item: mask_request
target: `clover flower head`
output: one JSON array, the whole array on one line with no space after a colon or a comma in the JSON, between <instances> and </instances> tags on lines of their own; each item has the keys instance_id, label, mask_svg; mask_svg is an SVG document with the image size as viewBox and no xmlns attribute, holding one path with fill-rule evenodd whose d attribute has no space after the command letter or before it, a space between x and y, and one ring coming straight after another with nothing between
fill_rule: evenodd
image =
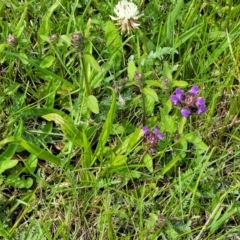
<instances>
[{"instance_id":1,"label":"clover flower head","mask_svg":"<svg viewBox=\"0 0 240 240\"><path fill-rule=\"evenodd\" d=\"M126 0L122 0L118 2L114 9L114 13L116 14L116 17L112 16L110 16L111 19L115 21L116 21L116 25L120 27L122 33L124 33L126 31L129 33L130 30L137 28L141 25L140 24L138 21L138 19L144 14L139 14L139 12L137 6L133 3Z\"/></svg>"},{"instance_id":2,"label":"clover flower head","mask_svg":"<svg viewBox=\"0 0 240 240\"><path fill-rule=\"evenodd\" d=\"M205 99L201 97L198 96L199 92L199 88L198 86L194 86L186 93L184 93L184 91L182 89L178 88L175 90L174 94L172 94L170 98L173 104L180 107L181 109L181 114L183 117L187 117L191 115L192 112L196 112L199 114L203 114L207 110L205 106Z\"/></svg>"},{"instance_id":3,"label":"clover flower head","mask_svg":"<svg viewBox=\"0 0 240 240\"><path fill-rule=\"evenodd\" d=\"M164 138L164 134L160 132L159 133L159 129L160 128L156 127L152 130L154 131L150 131L147 126L143 126L142 129L144 136L143 140L145 144L146 144L149 149L150 153L153 154L160 140Z\"/></svg>"}]
</instances>

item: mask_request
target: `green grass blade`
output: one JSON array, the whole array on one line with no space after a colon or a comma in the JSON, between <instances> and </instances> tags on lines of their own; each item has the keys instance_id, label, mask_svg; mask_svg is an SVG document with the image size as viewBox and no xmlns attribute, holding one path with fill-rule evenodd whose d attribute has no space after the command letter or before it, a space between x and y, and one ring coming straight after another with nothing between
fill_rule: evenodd
<instances>
[{"instance_id":1,"label":"green grass blade","mask_svg":"<svg viewBox=\"0 0 240 240\"><path fill-rule=\"evenodd\" d=\"M43 149L42 149L36 145L28 142L25 140L21 138L15 137L10 137L6 138L0 142L0 146L9 143L17 143L21 145L24 149L33 154L39 158L57 165L60 165L61 163L60 159L49 152Z\"/></svg>"},{"instance_id":2,"label":"green grass blade","mask_svg":"<svg viewBox=\"0 0 240 240\"><path fill-rule=\"evenodd\" d=\"M239 22L229 34L229 39L225 38L219 45L218 48L216 48L208 58L206 62L205 68L202 69L206 69L224 52L228 47L229 49L229 44L233 42L235 39L239 37L240 33L240 24Z\"/></svg>"},{"instance_id":3,"label":"green grass blade","mask_svg":"<svg viewBox=\"0 0 240 240\"><path fill-rule=\"evenodd\" d=\"M115 89L110 88L112 91L112 103L109 111L105 122L101 133L100 135L96 149L94 153L94 158L92 161L91 165L93 165L97 158L103 151L104 147L108 140L111 129L113 124L114 116L116 108L116 94L114 90Z\"/></svg>"}]
</instances>

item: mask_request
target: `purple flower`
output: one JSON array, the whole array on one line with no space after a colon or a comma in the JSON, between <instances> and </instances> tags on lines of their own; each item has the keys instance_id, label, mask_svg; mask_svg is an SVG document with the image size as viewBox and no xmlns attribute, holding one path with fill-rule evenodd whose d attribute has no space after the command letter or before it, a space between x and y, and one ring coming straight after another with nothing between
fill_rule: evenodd
<instances>
[{"instance_id":1,"label":"purple flower","mask_svg":"<svg viewBox=\"0 0 240 240\"><path fill-rule=\"evenodd\" d=\"M201 97L198 97L199 91L199 87L197 86L193 86L187 93L183 93L185 92L179 88L176 89L174 93L175 94L172 94L170 98L173 104L179 106L181 109L181 114L183 117L187 117L191 115L192 112L198 112L196 113L200 114L204 113L207 110L205 106L205 99Z\"/></svg>"},{"instance_id":2,"label":"purple flower","mask_svg":"<svg viewBox=\"0 0 240 240\"><path fill-rule=\"evenodd\" d=\"M143 126L142 129L144 136L143 140L145 144L146 144L149 149L150 153L153 154L155 149L157 146L160 140L164 138L164 134L160 132L159 133L159 128L157 127L154 128L153 131L149 131L148 127L147 126Z\"/></svg>"},{"instance_id":3,"label":"purple flower","mask_svg":"<svg viewBox=\"0 0 240 240\"><path fill-rule=\"evenodd\" d=\"M181 113L183 117L188 117L191 113L188 109L183 109L182 108Z\"/></svg>"},{"instance_id":4,"label":"purple flower","mask_svg":"<svg viewBox=\"0 0 240 240\"><path fill-rule=\"evenodd\" d=\"M176 105L181 101L181 100L184 95L184 92L179 88L178 87L175 91L175 93L171 96L171 100L175 106Z\"/></svg>"},{"instance_id":5,"label":"purple flower","mask_svg":"<svg viewBox=\"0 0 240 240\"><path fill-rule=\"evenodd\" d=\"M197 86L193 86L188 92L194 95L197 95L199 91L199 87Z\"/></svg>"}]
</instances>

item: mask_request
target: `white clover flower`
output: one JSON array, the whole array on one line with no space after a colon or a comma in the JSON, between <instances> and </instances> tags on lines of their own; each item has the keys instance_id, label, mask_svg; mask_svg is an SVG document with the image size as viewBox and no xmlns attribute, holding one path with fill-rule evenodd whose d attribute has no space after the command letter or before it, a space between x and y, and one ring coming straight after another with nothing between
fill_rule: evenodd
<instances>
[{"instance_id":1,"label":"white clover flower","mask_svg":"<svg viewBox=\"0 0 240 240\"><path fill-rule=\"evenodd\" d=\"M120 26L121 31L122 33L126 31L129 33L130 30L137 28L141 25L140 24L138 21L139 17L140 17L144 14L139 14L139 12L136 5L133 3L126 0L120 0L116 6L115 5L114 11L117 16L116 17L110 16L112 20L113 20L117 21L116 25Z\"/></svg>"}]
</instances>

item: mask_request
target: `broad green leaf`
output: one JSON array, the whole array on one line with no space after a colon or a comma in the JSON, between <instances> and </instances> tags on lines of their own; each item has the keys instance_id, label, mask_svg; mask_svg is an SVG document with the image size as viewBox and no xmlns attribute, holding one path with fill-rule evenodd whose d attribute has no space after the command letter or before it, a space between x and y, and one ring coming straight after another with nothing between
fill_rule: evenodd
<instances>
[{"instance_id":1,"label":"broad green leaf","mask_svg":"<svg viewBox=\"0 0 240 240\"><path fill-rule=\"evenodd\" d=\"M115 89L110 88L112 91L112 103L109 111L105 122L103 126L103 128L99 137L97 146L94 154L94 158L91 165L92 166L101 153L102 152L104 152L104 147L108 140L111 130L113 123L116 107L116 94L114 90Z\"/></svg>"},{"instance_id":2,"label":"broad green leaf","mask_svg":"<svg viewBox=\"0 0 240 240\"><path fill-rule=\"evenodd\" d=\"M161 88L163 86L160 80L145 80L144 82L149 86L160 87Z\"/></svg>"},{"instance_id":3,"label":"broad green leaf","mask_svg":"<svg viewBox=\"0 0 240 240\"><path fill-rule=\"evenodd\" d=\"M111 167L125 165L127 161L127 157L123 155L119 155L117 156L112 159L110 165L111 163Z\"/></svg>"},{"instance_id":4,"label":"broad green leaf","mask_svg":"<svg viewBox=\"0 0 240 240\"><path fill-rule=\"evenodd\" d=\"M147 115L149 115L153 113L155 105L155 101L153 97L152 99L152 96L148 95L146 95L144 99L145 103L145 110Z\"/></svg>"},{"instance_id":5,"label":"broad green leaf","mask_svg":"<svg viewBox=\"0 0 240 240\"><path fill-rule=\"evenodd\" d=\"M101 68L98 63L92 55L88 53L85 53L83 57L84 57L84 61L85 59L89 65L90 64L91 67L95 70L99 72L101 72L102 69Z\"/></svg>"},{"instance_id":6,"label":"broad green leaf","mask_svg":"<svg viewBox=\"0 0 240 240\"><path fill-rule=\"evenodd\" d=\"M49 121L54 121L55 123L60 125L61 129L66 137L67 138L76 145L81 147L83 145L81 137L82 136L81 133L76 127L72 121L69 117L65 117L67 116L59 111L53 110L52 111L54 112L44 115L42 115L43 118Z\"/></svg>"},{"instance_id":7,"label":"broad green leaf","mask_svg":"<svg viewBox=\"0 0 240 240\"><path fill-rule=\"evenodd\" d=\"M203 142L203 140L194 133L190 134L189 133L186 137L186 140L191 143L198 149L206 151L210 148Z\"/></svg>"},{"instance_id":8,"label":"broad green leaf","mask_svg":"<svg viewBox=\"0 0 240 240\"><path fill-rule=\"evenodd\" d=\"M40 64L40 67L43 68L47 68L51 67L55 60L55 57L50 55L48 56L46 56L42 61Z\"/></svg>"},{"instance_id":9,"label":"broad green leaf","mask_svg":"<svg viewBox=\"0 0 240 240\"><path fill-rule=\"evenodd\" d=\"M159 101L158 96L154 90L150 88L146 87L143 89L143 92L145 96L149 96L156 102L158 102Z\"/></svg>"},{"instance_id":10,"label":"broad green leaf","mask_svg":"<svg viewBox=\"0 0 240 240\"><path fill-rule=\"evenodd\" d=\"M33 183L33 179L32 178L28 178L24 179L17 176L17 175L12 174L10 175L6 178L4 182L5 182L6 185L8 185L18 188L29 188L31 187Z\"/></svg>"},{"instance_id":11,"label":"broad green leaf","mask_svg":"<svg viewBox=\"0 0 240 240\"><path fill-rule=\"evenodd\" d=\"M163 111L159 112L161 113L161 120L162 130L170 133L175 133L177 129L177 125L175 121L171 115L170 117L167 113L166 115Z\"/></svg>"},{"instance_id":12,"label":"broad green leaf","mask_svg":"<svg viewBox=\"0 0 240 240\"><path fill-rule=\"evenodd\" d=\"M116 27L112 21L107 21L105 29L105 36L107 48L111 55L117 51L122 51L122 39L120 35L119 36L119 31Z\"/></svg>"},{"instance_id":13,"label":"broad green leaf","mask_svg":"<svg viewBox=\"0 0 240 240\"><path fill-rule=\"evenodd\" d=\"M18 82L13 82L10 86L4 89L4 93L7 95L12 95L17 92L17 91L22 84L16 83Z\"/></svg>"},{"instance_id":14,"label":"broad green leaf","mask_svg":"<svg viewBox=\"0 0 240 240\"><path fill-rule=\"evenodd\" d=\"M143 160L144 163L147 169L152 173L153 171L153 161L152 157L148 154L145 154Z\"/></svg>"},{"instance_id":15,"label":"broad green leaf","mask_svg":"<svg viewBox=\"0 0 240 240\"><path fill-rule=\"evenodd\" d=\"M61 163L60 159L49 152L43 149L42 149L36 145L32 144L21 138L17 137L8 137L1 141L0 142L0 146L9 143L17 143L22 147L29 152L33 154L39 158L47 161L57 165L61 165Z\"/></svg>"},{"instance_id":16,"label":"broad green leaf","mask_svg":"<svg viewBox=\"0 0 240 240\"><path fill-rule=\"evenodd\" d=\"M186 81L178 80L174 80L172 83L172 87L180 87L181 88L182 87L183 88L189 85L188 84Z\"/></svg>"},{"instance_id":17,"label":"broad green leaf","mask_svg":"<svg viewBox=\"0 0 240 240\"><path fill-rule=\"evenodd\" d=\"M36 155L32 154L30 154L30 155L24 163L25 167L25 172L33 174L37 167L38 161L38 159Z\"/></svg>"},{"instance_id":18,"label":"broad green leaf","mask_svg":"<svg viewBox=\"0 0 240 240\"><path fill-rule=\"evenodd\" d=\"M100 113L99 112L98 100L97 99L94 95L89 95L87 98L87 106L90 111L96 114Z\"/></svg>"},{"instance_id":19,"label":"broad green leaf","mask_svg":"<svg viewBox=\"0 0 240 240\"><path fill-rule=\"evenodd\" d=\"M18 164L18 160L7 159L5 160L0 160L0 174L4 172L5 170L10 169L14 167Z\"/></svg>"},{"instance_id":20,"label":"broad green leaf","mask_svg":"<svg viewBox=\"0 0 240 240\"><path fill-rule=\"evenodd\" d=\"M29 64L28 58L26 54L24 53L19 53L19 56L21 56L20 59L22 63L26 65Z\"/></svg>"},{"instance_id":21,"label":"broad green leaf","mask_svg":"<svg viewBox=\"0 0 240 240\"><path fill-rule=\"evenodd\" d=\"M111 63L117 68L120 67L121 62L122 58L122 48L123 44L122 43L122 39L120 35L118 30L114 24L113 21L107 21L106 24L105 31L106 49L108 50L110 58Z\"/></svg>"},{"instance_id":22,"label":"broad green leaf","mask_svg":"<svg viewBox=\"0 0 240 240\"><path fill-rule=\"evenodd\" d=\"M127 70L128 72L128 78L129 80L133 80L134 78L135 72L136 74L137 69L135 65L134 61L129 61Z\"/></svg>"}]
</instances>

